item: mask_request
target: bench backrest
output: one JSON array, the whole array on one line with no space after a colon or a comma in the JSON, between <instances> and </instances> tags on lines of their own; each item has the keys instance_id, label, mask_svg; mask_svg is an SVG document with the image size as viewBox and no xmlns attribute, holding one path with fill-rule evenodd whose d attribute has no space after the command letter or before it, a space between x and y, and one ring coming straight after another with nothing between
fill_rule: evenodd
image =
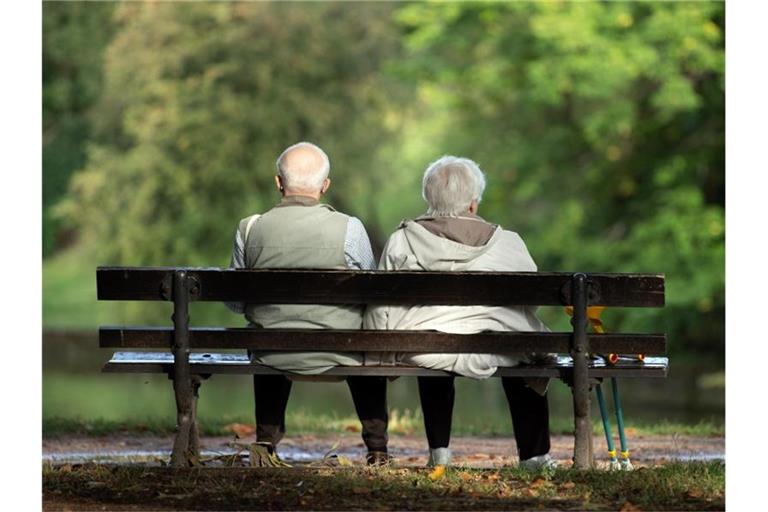
<instances>
[{"instance_id":1,"label":"bench backrest","mask_svg":"<svg viewBox=\"0 0 768 512\"><path fill-rule=\"evenodd\" d=\"M322 270L244 270L205 268L152 268L100 267L97 271L98 296L99 300L173 300L173 276L183 271L189 292L187 299L205 301L234 301L250 303L480 305L573 305L574 274L565 273L425 272L377 272ZM242 348L261 350L305 351L309 350L350 351L521 353L538 352L569 352L573 347L572 332L551 333L489 332L463 336L436 332L273 329L261 330L242 328L192 328L184 335L191 349ZM659 307L664 305L664 276L653 274L601 274L586 274L587 304L620 307ZM172 328L130 327L101 327L100 346L106 348L167 348L174 345L175 334ZM661 355L666 354L666 338L664 334L589 334L587 343L592 352Z\"/></svg>"},{"instance_id":2,"label":"bench backrest","mask_svg":"<svg viewBox=\"0 0 768 512\"><path fill-rule=\"evenodd\" d=\"M191 299L201 301L226 301L255 303L311 304L474 305L573 305L571 286L573 273L547 272L389 272L326 270L257 270L253 269L98 267L97 272L98 300L172 300L172 274L183 269L194 282ZM596 273L587 275L589 286L588 305L601 305L611 307L664 307L664 276L660 274L618 274Z\"/></svg>"}]
</instances>

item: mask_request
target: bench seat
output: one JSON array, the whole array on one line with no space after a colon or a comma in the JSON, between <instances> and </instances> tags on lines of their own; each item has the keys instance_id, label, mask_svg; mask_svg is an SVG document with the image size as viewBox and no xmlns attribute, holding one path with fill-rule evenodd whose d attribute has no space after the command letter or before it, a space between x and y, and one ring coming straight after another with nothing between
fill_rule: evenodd
<instances>
[{"instance_id":1,"label":"bench seat","mask_svg":"<svg viewBox=\"0 0 768 512\"><path fill-rule=\"evenodd\" d=\"M189 354L190 372L197 375L216 374L287 374L285 372L251 362L246 354L226 353L193 352ZM668 357L646 357L644 362L628 359L620 359L616 365L607 365L602 357L591 361L589 367L589 376L599 378L603 377L642 378L652 377L663 378L667 376L668 364ZM115 352L112 357L103 367L103 372L118 373L172 373L174 358L171 352ZM403 365L336 367L320 375L335 376L449 376L450 372ZM560 355L556 361L531 365L499 368L493 377L510 376L567 378L573 371L572 357Z\"/></svg>"}]
</instances>

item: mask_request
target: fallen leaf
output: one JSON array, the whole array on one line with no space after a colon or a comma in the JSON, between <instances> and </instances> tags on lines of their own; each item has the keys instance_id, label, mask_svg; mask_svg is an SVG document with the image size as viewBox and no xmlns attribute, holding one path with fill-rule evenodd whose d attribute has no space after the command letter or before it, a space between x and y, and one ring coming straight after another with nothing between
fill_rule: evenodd
<instances>
[{"instance_id":1,"label":"fallen leaf","mask_svg":"<svg viewBox=\"0 0 768 512\"><path fill-rule=\"evenodd\" d=\"M335 457L334 451L339 447L340 441L337 440L331 447L323 456L322 459L325 460L331 457Z\"/></svg>"},{"instance_id":2,"label":"fallen leaf","mask_svg":"<svg viewBox=\"0 0 768 512\"><path fill-rule=\"evenodd\" d=\"M641 511L642 509L627 501L622 506L619 510L619 512L632 512Z\"/></svg>"},{"instance_id":3,"label":"fallen leaf","mask_svg":"<svg viewBox=\"0 0 768 512\"><path fill-rule=\"evenodd\" d=\"M355 494L369 494L372 490L368 487L354 487L351 491Z\"/></svg>"},{"instance_id":4,"label":"fallen leaf","mask_svg":"<svg viewBox=\"0 0 768 512\"><path fill-rule=\"evenodd\" d=\"M348 432L361 432L361 427L357 425L353 425L351 424L344 427L344 430Z\"/></svg>"},{"instance_id":5,"label":"fallen leaf","mask_svg":"<svg viewBox=\"0 0 768 512\"><path fill-rule=\"evenodd\" d=\"M543 478L539 477L534 480L529 486L531 488L536 489L550 485L551 485L550 482Z\"/></svg>"},{"instance_id":6,"label":"fallen leaf","mask_svg":"<svg viewBox=\"0 0 768 512\"><path fill-rule=\"evenodd\" d=\"M439 480L439 479L443 478L445 474L446 468L444 465L437 465L434 469L429 475L429 478L433 481Z\"/></svg>"},{"instance_id":7,"label":"fallen leaf","mask_svg":"<svg viewBox=\"0 0 768 512\"><path fill-rule=\"evenodd\" d=\"M574 482L570 481L562 483L561 485L561 489L571 489L575 487L576 485Z\"/></svg>"},{"instance_id":8,"label":"fallen leaf","mask_svg":"<svg viewBox=\"0 0 768 512\"><path fill-rule=\"evenodd\" d=\"M463 472L458 473L458 475L462 480L467 481L471 480L472 479L472 475L465 471L461 471Z\"/></svg>"},{"instance_id":9,"label":"fallen leaf","mask_svg":"<svg viewBox=\"0 0 768 512\"><path fill-rule=\"evenodd\" d=\"M225 425L222 430L226 432L231 432L241 437L245 437L255 434L255 425L246 424L238 423L230 423L232 424Z\"/></svg>"},{"instance_id":10,"label":"fallen leaf","mask_svg":"<svg viewBox=\"0 0 768 512\"><path fill-rule=\"evenodd\" d=\"M338 455L337 454L336 459L339 465L342 466L349 467L354 465L351 460L347 457L343 455Z\"/></svg>"}]
</instances>

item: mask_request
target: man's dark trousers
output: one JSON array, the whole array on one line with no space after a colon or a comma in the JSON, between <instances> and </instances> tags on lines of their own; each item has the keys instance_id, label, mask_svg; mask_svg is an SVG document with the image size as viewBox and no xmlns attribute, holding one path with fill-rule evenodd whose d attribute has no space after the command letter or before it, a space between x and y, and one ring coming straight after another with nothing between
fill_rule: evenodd
<instances>
[{"instance_id":1,"label":"man's dark trousers","mask_svg":"<svg viewBox=\"0 0 768 512\"><path fill-rule=\"evenodd\" d=\"M369 452L376 451L387 452L388 435L387 433L388 419L386 396L387 379L383 377L364 377L354 376L346 379L351 392L355 408L362 425L362 438ZM285 413L292 385L292 381L283 375L254 375L254 385L256 428L256 441L261 442L268 442L276 446L285 433Z\"/></svg>"}]
</instances>

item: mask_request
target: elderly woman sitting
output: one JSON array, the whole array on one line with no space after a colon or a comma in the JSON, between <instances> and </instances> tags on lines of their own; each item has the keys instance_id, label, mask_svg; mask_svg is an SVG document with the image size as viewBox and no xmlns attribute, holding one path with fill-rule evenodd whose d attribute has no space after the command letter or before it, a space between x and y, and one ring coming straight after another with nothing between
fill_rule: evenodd
<instances>
[{"instance_id":1,"label":"elderly woman sitting","mask_svg":"<svg viewBox=\"0 0 768 512\"><path fill-rule=\"evenodd\" d=\"M423 196L428 204L427 213L413 220L404 220L388 240L379 263L379 270L454 271L537 271L536 266L520 236L486 221L477 215L485 184L485 177L477 164L469 159L446 156L429 165L423 177ZM365 329L410 330L434 330L451 333L475 333L483 331L548 331L547 327L537 318L534 307L458 306L377 306L368 308L364 321ZM521 465L529 467L551 466L548 409L545 383L533 389L522 378L502 377L502 384L509 404ZM453 377L419 377L418 384L430 452L429 465L446 465L450 463L449 443L455 392ZM397 362L452 372L464 376L481 379L493 375L499 366L513 366L522 362L522 358L498 354L403 354L395 354Z\"/></svg>"}]
</instances>

